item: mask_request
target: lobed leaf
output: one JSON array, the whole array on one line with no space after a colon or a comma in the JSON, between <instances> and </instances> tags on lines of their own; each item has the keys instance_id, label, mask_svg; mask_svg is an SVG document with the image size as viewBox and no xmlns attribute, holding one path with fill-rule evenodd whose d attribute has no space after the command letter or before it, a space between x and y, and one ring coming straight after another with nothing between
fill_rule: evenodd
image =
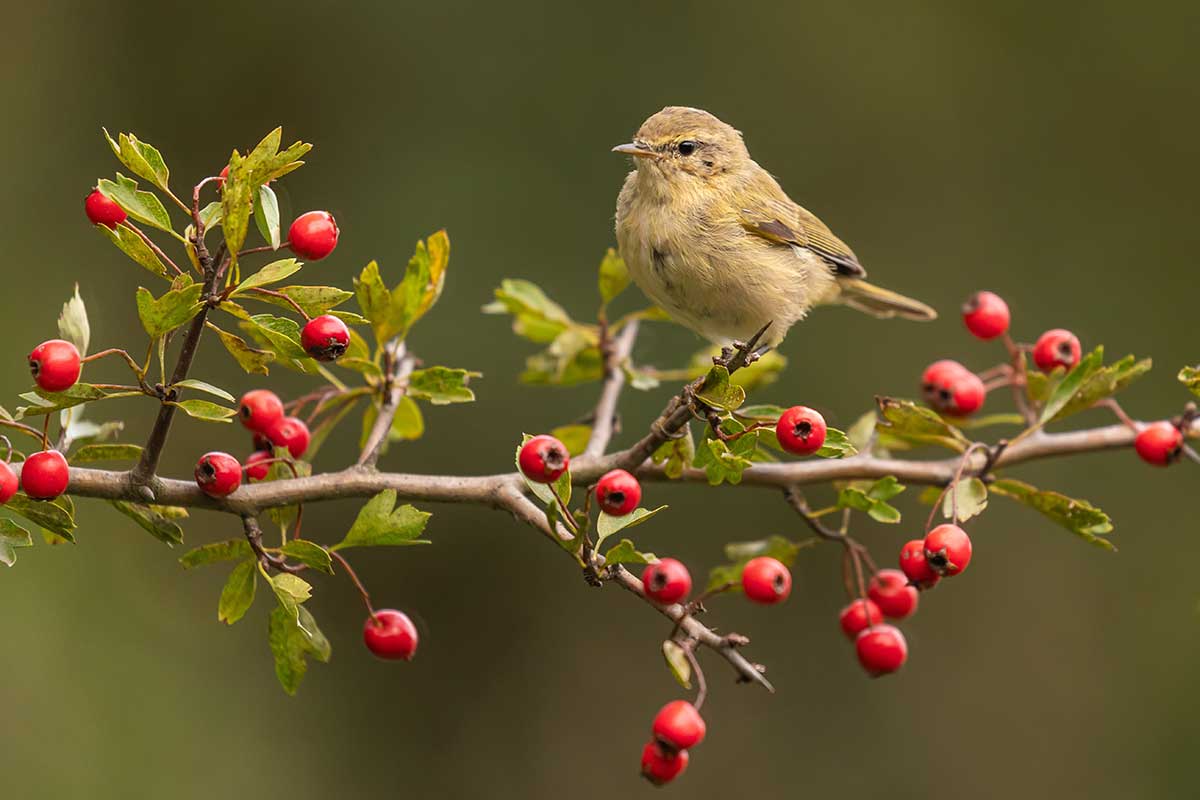
<instances>
[{"instance_id":1,"label":"lobed leaf","mask_svg":"<svg viewBox=\"0 0 1200 800\"><path fill-rule=\"evenodd\" d=\"M0 562L9 567L15 564L16 557L15 548L33 547L32 537L28 530L12 520L7 518L0 518Z\"/></svg>"},{"instance_id":2,"label":"lobed leaf","mask_svg":"<svg viewBox=\"0 0 1200 800\"><path fill-rule=\"evenodd\" d=\"M130 217L165 231L173 231L169 215L160 200L153 193L140 190L136 181L117 173L115 181L100 179L96 186L102 194L119 205Z\"/></svg>"},{"instance_id":3,"label":"lobed leaf","mask_svg":"<svg viewBox=\"0 0 1200 800\"><path fill-rule=\"evenodd\" d=\"M1038 425L1043 425L1057 417L1079 393L1087 382L1103 368L1103 347L1099 346L1080 361L1052 390L1043 408Z\"/></svg>"},{"instance_id":4,"label":"lobed leaf","mask_svg":"<svg viewBox=\"0 0 1200 800\"><path fill-rule=\"evenodd\" d=\"M310 567L329 574L333 574L332 562L329 552L321 546L313 542L302 539L291 539L280 550L281 554L297 561Z\"/></svg>"},{"instance_id":5,"label":"lobed leaf","mask_svg":"<svg viewBox=\"0 0 1200 800\"><path fill-rule=\"evenodd\" d=\"M472 402L476 399L474 393L468 386L470 379L480 377L482 373L436 366L423 369L414 370L410 376L407 391L408 396L429 401L436 406L462 402Z\"/></svg>"},{"instance_id":6,"label":"lobed leaf","mask_svg":"<svg viewBox=\"0 0 1200 800\"><path fill-rule=\"evenodd\" d=\"M388 489L379 493L363 506L350 530L342 541L330 548L331 552L350 547L392 545L406 545L429 542L418 538L424 530L431 514L421 511L408 504L396 507L397 496L394 490Z\"/></svg>"},{"instance_id":7,"label":"lobed leaf","mask_svg":"<svg viewBox=\"0 0 1200 800\"><path fill-rule=\"evenodd\" d=\"M494 314L508 313L513 315L513 330L517 335L537 343L550 343L572 324L572 320L562 307L548 298L541 288L526 280L505 279L494 292L495 300L483 307L483 313Z\"/></svg>"},{"instance_id":8,"label":"lobed leaf","mask_svg":"<svg viewBox=\"0 0 1200 800\"><path fill-rule=\"evenodd\" d=\"M168 191L169 170L160 152L148 143L142 142L132 133L119 133L115 142L106 129L102 129L109 145L119 160L137 176L149 181L164 191Z\"/></svg>"},{"instance_id":9,"label":"lobed leaf","mask_svg":"<svg viewBox=\"0 0 1200 800\"><path fill-rule=\"evenodd\" d=\"M180 557L179 561L186 570L215 563L252 558L253 552L245 538L239 538L225 541L209 543L192 549Z\"/></svg>"},{"instance_id":10,"label":"lobed leaf","mask_svg":"<svg viewBox=\"0 0 1200 800\"><path fill-rule=\"evenodd\" d=\"M156 299L149 290L143 287L138 288L136 298L138 314L144 328L152 339L156 339L179 327L194 317L204 307L200 299L203 292L203 285L195 283L191 283L183 287L170 290L161 297Z\"/></svg>"},{"instance_id":11,"label":"lobed leaf","mask_svg":"<svg viewBox=\"0 0 1200 800\"><path fill-rule=\"evenodd\" d=\"M135 262L154 274L164 278L169 278L168 268L154 252L137 233L125 226L119 226L114 230L102 224L93 226Z\"/></svg>"},{"instance_id":12,"label":"lobed leaf","mask_svg":"<svg viewBox=\"0 0 1200 800\"><path fill-rule=\"evenodd\" d=\"M637 550L631 540L624 538L616 545L610 548L604 555L606 565L617 564L648 564L656 562L658 558L652 553L644 553Z\"/></svg>"},{"instance_id":13,"label":"lobed leaf","mask_svg":"<svg viewBox=\"0 0 1200 800\"><path fill-rule=\"evenodd\" d=\"M1026 483L1012 479L1002 479L993 482L990 487L992 493L1011 498L1038 511L1053 521L1071 531L1084 540L1103 549L1115 551L1115 546L1100 537L1112 531L1113 525L1108 515L1084 500L1070 498L1057 492L1040 490Z\"/></svg>"},{"instance_id":14,"label":"lobed leaf","mask_svg":"<svg viewBox=\"0 0 1200 800\"><path fill-rule=\"evenodd\" d=\"M724 366L714 365L708 371L703 384L695 394L696 398L712 408L728 411L735 410L745 403L746 395L745 389L733 383L728 370Z\"/></svg>"},{"instance_id":15,"label":"lobed leaf","mask_svg":"<svg viewBox=\"0 0 1200 800\"><path fill-rule=\"evenodd\" d=\"M945 447L960 453L965 451L969 442L959 429L949 424L934 411L911 402L887 397L878 397L879 417L876 424L878 429L899 440L913 444L931 444Z\"/></svg>"},{"instance_id":16,"label":"lobed leaf","mask_svg":"<svg viewBox=\"0 0 1200 800\"><path fill-rule=\"evenodd\" d=\"M963 522L982 513L988 506L988 489L981 479L972 477L957 482L952 489L946 492L943 501L942 513L944 517L955 522Z\"/></svg>"}]
</instances>

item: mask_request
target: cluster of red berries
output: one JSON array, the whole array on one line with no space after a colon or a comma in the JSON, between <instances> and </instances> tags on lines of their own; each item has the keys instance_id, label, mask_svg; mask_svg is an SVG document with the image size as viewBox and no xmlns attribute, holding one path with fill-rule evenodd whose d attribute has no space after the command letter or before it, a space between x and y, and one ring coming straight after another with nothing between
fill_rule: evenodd
<instances>
[{"instance_id":1,"label":"cluster of red berries","mask_svg":"<svg viewBox=\"0 0 1200 800\"><path fill-rule=\"evenodd\" d=\"M652 724L652 736L643 749L641 761L641 774L653 784L661 786L675 779L685 770L689 760L689 750L703 741L706 734L706 725L697 708L690 702L679 700L667 703L656 715Z\"/></svg>"},{"instance_id":2,"label":"cluster of red berries","mask_svg":"<svg viewBox=\"0 0 1200 800\"><path fill-rule=\"evenodd\" d=\"M908 653L906 640L898 627L884 623L884 618L898 621L911 616L917 609L920 590L930 589L943 578L961 574L971 562L972 543L964 530L954 524L943 524L930 531L924 539L911 540L902 547L899 560L901 569L882 569L870 579L866 599L856 600L841 611L840 624L845 635L855 643L858 660L867 674L876 677L897 671L906 662Z\"/></svg>"}]
</instances>

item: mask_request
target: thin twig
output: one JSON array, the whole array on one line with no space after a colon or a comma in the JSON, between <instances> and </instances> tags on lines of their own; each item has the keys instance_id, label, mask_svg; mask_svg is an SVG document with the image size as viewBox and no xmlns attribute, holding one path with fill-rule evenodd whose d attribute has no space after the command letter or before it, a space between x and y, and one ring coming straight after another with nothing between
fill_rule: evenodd
<instances>
[{"instance_id":1,"label":"thin twig","mask_svg":"<svg viewBox=\"0 0 1200 800\"><path fill-rule=\"evenodd\" d=\"M624 362L629 359L638 333L639 323L636 319L629 322L607 349L604 381L599 400L592 415L593 423L592 433L583 455L593 457L603 455L611 440L614 430L614 422L618 400L625 382Z\"/></svg>"},{"instance_id":2,"label":"thin twig","mask_svg":"<svg viewBox=\"0 0 1200 800\"><path fill-rule=\"evenodd\" d=\"M369 613L370 617L374 618L376 613L371 603L369 595L364 585L346 559L339 552L330 550L330 554L335 560L339 562L358 590Z\"/></svg>"},{"instance_id":3,"label":"thin twig","mask_svg":"<svg viewBox=\"0 0 1200 800\"><path fill-rule=\"evenodd\" d=\"M385 351L389 368L385 373L384 398L374 423L369 433L357 464L359 468L374 469L389 434L394 417L400 402L407 388L408 378L415 366L415 358L408 353L404 342L396 340L388 344Z\"/></svg>"}]
</instances>

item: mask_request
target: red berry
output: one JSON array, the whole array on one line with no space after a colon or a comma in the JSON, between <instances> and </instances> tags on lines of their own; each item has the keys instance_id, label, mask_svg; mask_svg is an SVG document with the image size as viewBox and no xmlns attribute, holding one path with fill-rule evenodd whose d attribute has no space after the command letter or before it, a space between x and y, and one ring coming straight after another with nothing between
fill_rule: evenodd
<instances>
[{"instance_id":1,"label":"red berry","mask_svg":"<svg viewBox=\"0 0 1200 800\"><path fill-rule=\"evenodd\" d=\"M821 414L814 410L803 406L795 406L786 410L780 417L776 426L776 434L780 445L785 451L800 455L809 455L818 451L824 443L827 430L826 424Z\"/></svg>"},{"instance_id":2,"label":"red berry","mask_svg":"<svg viewBox=\"0 0 1200 800\"><path fill-rule=\"evenodd\" d=\"M218 184L219 188L223 189L224 187L230 171L229 165L227 163L222 169L219 174L218 179Z\"/></svg>"},{"instance_id":3,"label":"red berry","mask_svg":"<svg viewBox=\"0 0 1200 800\"><path fill-rule=\"evenodd\" d=\"M990 340L998 337L1007 332L1010 322L1010 312L1007 304L1001 297L989 291L980 291L971 296L962 308L964 322L969 331L979 339Z\"/></svg>"},{"instance_id":4,"label":"red berry","mask_svg":"<svg viewBox=\"0 0 1200 800\"><path fill-rule=\"evenodd\" d=\"M531 438L521 448L518 459L520 470L527 479L539 483L553 483L569 468L569 456L566 447L555 437L548 435L539 435Z\"/></svg>"},{"instance_id":5,"label":"red berry","mask_svg":"<svg viewBox=\"0 0 1200 800\"><path fill-rule=\"evenodd\" d=\"M986 393L984 385L980 378L958 362L950 360L941 360L930 365L922 375L922 392L928 404L939 411L948 415L961 417L970 415L982 407Z\"/></svg>"},{"instance_id":6,"label":"red berry","mask_svg":"<svg viewBox=\"0 0 1200 800\"><path fill-rule=\"evenodd\" d=\"M971 560L972 550L971 540L964 530L953 524L943 524L933 529L924 539L924 553L929 566L941 576L953 576L965 571Z\"/></svg>"},{"instance_id":7,"label":"red berry","mask_svg":"<svg viewBox=\"0 0 1200 800\"><path fill-rule=\"evenodd\" d=\"M677 700L664 705L653 719L652 734L669 749L677 751L686 750L702 742L706 733L706 724L695 707L689 701Z\"/></svg>"},{"instance_id":8,"label":"red berry","mask_svg":"<svg viewBox=\"0 0 1200 800\"><path fill-rule=\"evenodd\" d=\"M941 576L936 573L929 564L925 555L923 538L908 541L901 549L899 559L901 569L909 581L921 589L930 589L939 581Z\"/></svg>"},{"instance_id":9,"label":"red berry","mask_svg":"<svg viewBox=\"0 0 1200 800\"><path fill-rule=\"evenodd\" d=\"M270 461L273 457L272 452L264 450L256 450L248 456L245 463L247 475L251 480L262 480L266 478L270 469L270 464L261 462Z\"/></svg>"},{"instance_id":10,"label":"red berry","mask_svg":"<svg viewBox=\"0 0 1200 800\"><path fill-rule=\"evenodd\" d=\"M856 651L860 664L871 676L876 677L897 671L907 660L907 644L901 631L893 626L884 624L867 629L859 634L856 640Z\"/></svg>"},{"instance_id":11,"label":"red berry","mask_svg":"<svg viewBox=\"0 0 1200 800\"><path fill-rule=\"evenodd\" d=\"M29 355L28 360L31 372L39 387L48 392L59 392L68 389L78 381L81 370L81 355L73 343L59 339L52 339L39 344Z\"/></svg>"},{"instance_id":12,"label":"red berry","mask_svg":"<svg viewBox=\"0 0 1200 800\"><path fill-rule=\"evenodd\" d=\"M893 619L903 619L915 612L918 604L918 590L910 584L904 573L894 569L883 569L876 573L871 579L868 585L868 595L886 617Z\"/></svg>"},{"instance_id":13,"label":"red berry","mask_svg":"<svg viewBox=\"0 0 1200 800\"><path fill-rule=\"evenodd\" d=\"M19 479L12 467L6 462L0 462L0 505L7 503L15 494L18 490L19 486Z\"/></svg>"},{"instance_id":14,"label":"red berry","mask_svg":"<svg viewBox=\"0 0 1200 800\"><path fill-rule=\"evenodd\" d=\"M338 359L346 352L350 338L350 333L346 324L333 315L323 315L312 319L306 323L301 334L302 346L311 357L319 361L328 362Z\"/></svg>"},{"instance_id":15,"label":"red berry","mask_svg":"<svg viewBox=\"0 0 1200 800\"><path fill-rule=\"evenodd\" d=\"M252 438L252 445L256 451L265 451L271 453L274 449L274 445L264 433L254 432Z\"/></svg>"},{"instance_id":16,"label":"red berry","mask_svg":"<svg viewBox=\"0 0 1200 800\"><path fill-rule=\"evenodd\" d=\"M102 194L98 189L94 189L85 199L85 212L89 220L94 224L101 224L114 229L127 218L126 212L114 201Z\"/></svg>"},{"instance_id":17,"label":"red berry","mask_svg":"<svg viewBox=\"0 0 1200 800\"><path fill-rule=\"evenodd\" d=\"M256 389L243 394L239 404L239 417L244 427L256 433L264 433L284 417L284 410L282 402L274 392L264 389ZM270 449L269 442L265 448L258 449Z\"/></svg>"},{"instance_id":18,"label":"red berry","mask_svg":"<svg viewBox=\"0 0 1200 800\"><path fill-rule=\"evenodd\" d=\"M1159 466L1166 466L1173 462L1182 451L1183 439L1181 431L1168 421L1159 421L1148 424L1138 432L1134 442L1135 451L1147 463Z\"/></svg>"},{"instance_id":19,"label":"red berry","mask_svg":"<svg viewBox=\"0 0 1200 800\"><path fill-rule=\"evenodd\" d=\"M742 576L742 587L747 597L752 601L763 604L773 604L781 602L787 598L791 590L792 577L786 566L776 559L766 556L753 558L745 565Z\"/></svg>"},{"instance_id":20,"label":"red berry","mask_svg":"<svg viewBox=\"0 0 1200 800\"><path fill-rule=\"evenodd\" d=\"M40 500L50 500L62 494L68 486L69 476L68 462L63 454L56 450L48 450L31 454L23 464L20 479L21 486L30 498Z\"/></svg>"},{"instance_id":21,"label":"red berry","mask_svg":"<svg viewBox=\"0 0 1200 800\"><path fill-rule=\"evenodd\" d=\"M646 567L643 573L642 580L645 595L662 604L671 604L681 601L689 595L692 588L692 581L686 566L674 558L664 558Z\"/></svg>"},{"instance_id":22,"label":"red berry","mask_svg":"<svg viewBox=\"0 0 1200 800\"><path fill-rule=\"evenodd\" d=\"M602 511L613 516L624 516L632 512L641 501L641 486L633 475L622 469L615 469L602 476L596 487L595 496Z\"/></svg>"},{"instance_id":23,"label":"red berry","mask_svg":"<svg viewBox=\"0 0 1200 800\"><path fill-rule=\"evenodd\" d=\"M364 625L364 641L368 649L377 656L382 659L411 661L418 647L418 633L416 627L407 615L400 611L392 609L381 609L367 619Z\"/></svg>"},{"instance_id":24,"label":"red berry","mask_svg":"<svg viewBox=\"0 0 1200 800\"><path fill-rule=\"evenodd\" d=\"M843 608L840 614L840 621L841 627L846 636L853 641L861 631L869 627L882 624L884 616L875 601L859 599Z\"/></svg>"},{"instance_id":25,"label":"red berry","mask_svg":"<svg viewBox=\"0 0 1200 800\"><path fill-rule=\"evenodd\" d=\"M1064 367L1068 370L1072 369L1081 359L1081 346L1077 337L1072 333L1064 329L1053 329L1043 333L1036 343L1033 352L1033 358L1035 363L1040 370L1048 373L1060 366Z\"/></svg>"},{"instance_id":26,"label":"red berry","mask_svg":"<svg viewBox=\"0 0 1200 800\"><path fill-rule=\"evenodd\" d=\"M288 240L294 252L304 258L315 261L325 258L335 249L338 241L339 231L333 216L325 211L310 211L296 218L289 228Z\"/></svg>"},{"instance_id":27,"label":"red berry","mask_svg":"<svg viewBox=\"0 0 1200 800\"><path fill-rule=\"evenodd\" d=\"M293 458L300 458L308 448L311 438L310 432L306 424L297 417L284 417L279 420L266 431L267 437L275 447L286 447Z\"/></svg>"},{"instance_id":28,"label":"red berry","mask_svg":"<svg viewBox=\"0 0 1200 800\"><path fill-rule=\"evenodd\" d=\"M673 780L683 772L688 764L689 756L687 751L671 752L662 747L657 741L652 740L644 746L641 762L641 775L651 783L657 786L661 786Z\"/></svg>"},{"instance_id":29,"label":"red berry","mask_svg":"<svg viewBox=\"0 0 1200 800\"><path fill-rule=\"evenodd\" d=\"M212 497L223 497L233 493L241 485L242 466L234 456L214 450L201 457L195 468L194 475L197 485L207 494Z\"/></svg>"}]
</instances>

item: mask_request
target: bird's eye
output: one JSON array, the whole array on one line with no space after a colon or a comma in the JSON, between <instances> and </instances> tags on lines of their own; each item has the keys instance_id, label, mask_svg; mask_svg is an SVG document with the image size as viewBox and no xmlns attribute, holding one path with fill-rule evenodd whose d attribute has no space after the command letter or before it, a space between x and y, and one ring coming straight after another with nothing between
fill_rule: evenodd
<instances>
[{"instance_id":1,"label":"bird's eye","mask_svg":"<svg viewBox=\"0 0 1200 800\"><path fill-rule=\"evenodd\" d=\"M686 156L690 155L695 152L698 146L698 143L692 140L683 140L678 145L678 150L681 155Z\"/></svg>"}]
</instances>

